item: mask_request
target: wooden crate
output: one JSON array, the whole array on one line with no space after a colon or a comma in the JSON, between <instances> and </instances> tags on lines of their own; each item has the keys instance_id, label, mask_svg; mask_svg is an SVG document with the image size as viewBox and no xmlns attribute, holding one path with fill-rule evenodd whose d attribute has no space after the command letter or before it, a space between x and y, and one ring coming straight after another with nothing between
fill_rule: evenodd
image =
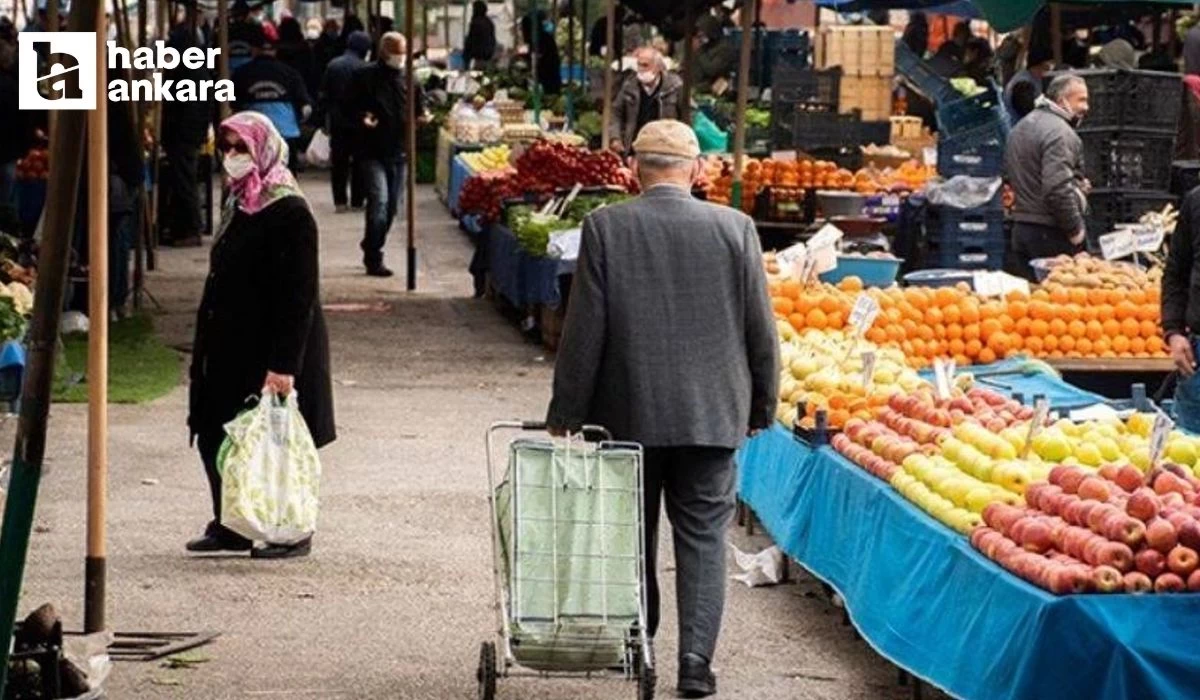
<instances>
[{"instance_id":1,"label":"wooden crate","mask_svg":"<svg viewBox=\"0 0 1200 700\"><path fill-rule=\"evenodd\" d=\"M893 76L895 72L895 31L890 27L862 26L835 26L822 28L815 38L815 65L820 68L841 67L845 76Z\"/></svg>"},{"instance_id":2,"label":"wooden crate","mask_svg":"<svg viewBox=\"0 0 1200 700\"><path fill-rule=\"evenodd\" d=\"M863 121L888 121L892 113L892 76L849 76L843 75L840 84L839 109L840 113L848 113L854 110L861 110Z\"/></svg>"},{"instance_id":3,"label":"wooden crate","mask_svg":"<svg viewBox=\"0 0 1200 700\"><path fill-rule=\"evenodd\" d=\"M891 128L891 142L894 143L901 140L908 140L920 138L924 135L925 130L922 118L913 116L890 116Z\"/></svg>"}]
</instances>

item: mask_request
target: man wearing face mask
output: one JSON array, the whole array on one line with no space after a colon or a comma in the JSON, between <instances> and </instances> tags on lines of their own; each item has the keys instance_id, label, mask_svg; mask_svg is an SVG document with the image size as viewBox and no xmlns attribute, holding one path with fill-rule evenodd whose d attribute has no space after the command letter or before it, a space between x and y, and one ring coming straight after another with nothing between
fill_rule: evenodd
<instances>
[{"instance_id":1,"label":"man wearing face mask","mask_svg":"<svg viewBox=\"0 0 1200 700\"><path fill-rule=\"evenodd\" d=\"M684 120L684 105L682 101L682 80L677 74L666 72L664 58L655 48L643 47L636 51L637 73L626 79L613 104L613 118L608 137L610 146L615 151L624 153L629 151L636 136L647 123L662 119Z\"/></svg>"},{"instance_id":2,"label":"man wearing face mask","mask_svg":"<svg viewBox=\"0 0 1200 700\"><path fill-rule=\"evenodd\" d=\"M1090 185L1083 174L1083 147L1076 129L1088 110L1088 87L1080 76L1065 73L1053 79L1043 96L1038 98L1035 109L1014 127L1007 140L1004 162L1005 178L1014 191L1015 199L1012 216L1015 222L1010 266L1012 273L1033 279L1030 260L1080 252L1086 238L1085 216Z\"/></svg>"},{"instance_id":3,"label":"man wearing face mask","mask_svg":"<svg viewBox=\"0 0 1200 700\"><path fill-rule=\"evenodd\" d=\"M415 95L408 95L403 71L406 51L406 37L398 32L387 32L380 39L378 60L356 71L346 96L345 113L353 116L357 131L357 145L354 158L355 164L360 170L366 194L366 210L365 233L361 246L367 274L374 277L392 277L392 271L384 265L383 249L390 229L402 201L403 184L406 171L407 122L410 98L419 119L424 116L423 97L417 85Z\"/></svg>"}]
</instances>

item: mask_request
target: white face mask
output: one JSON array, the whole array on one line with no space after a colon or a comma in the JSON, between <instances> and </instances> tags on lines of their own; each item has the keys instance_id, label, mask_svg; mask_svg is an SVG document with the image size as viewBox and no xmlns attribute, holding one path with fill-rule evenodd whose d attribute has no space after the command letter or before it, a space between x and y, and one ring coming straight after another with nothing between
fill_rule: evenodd
<instances>
[{"instance_id":1,"label":"white face mask","mask_svg":"<svg viewBox=\"0 0 1200 700\"><path fill-rule=\"evenodd\" d=\"M237 181L242 179L252 173L255 167L254 162L248 154L233 154L225 157L223 161L223 168L228 176L233 181Z\"/></svg>"},{"instance_id":2,"label":"white face mask","mask_svg":"<svg viewBox=\"0 0 1200 700\"><path fill-rule=\"evenodd\" d=\"M653 71L638 71L637 77L641 84L648 86L653 84L657 79L657 74Z\"/></svg>"},{"instance_id":3,"label":"white face mask","mask_svg":"<svg viewBox=\"0 0 1200 700\"><path fill-rule=\"evenodd\" d=\"M310 40L314 40L318 39L321 33L319 29L310 28L305 31L305 35L306 39Z\"/></svg>"},{"instance_id":4,"label":"white face mask","mask_svg":"<svg viewBox=\"0 0 1200 700\"><path fill-rule=\"evenodd\" d=\"M398 70L403 69L405 62L405 57L398 55L387 56L385 60L386 65L391 68Z\"/></svg>"}]
</instances>

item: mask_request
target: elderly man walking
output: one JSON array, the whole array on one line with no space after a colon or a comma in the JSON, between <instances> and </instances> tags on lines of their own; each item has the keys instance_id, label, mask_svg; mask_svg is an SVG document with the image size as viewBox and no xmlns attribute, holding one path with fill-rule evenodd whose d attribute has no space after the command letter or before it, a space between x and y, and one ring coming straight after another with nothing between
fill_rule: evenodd
<instances>
[{"instance_id":1,"label":"elderly man walking","mask_svg":"<svg viewBox=\"0 0 1200 700\"><path fill-rule=\"evenodd\" d=\"M611 149L620 152L627 152L638 134L645 125L653 121L665 119L683 119L685 110L682 93L683 83L679 76L666 70L664 58L655 48L643 47L636 52L637 72L625 80L613 103L613 121L610 128L609 141Z\"/></svg>"},{"instance_id":2,"label":"elderly man walking","mask_svg":"<svg viewBox=\"0 0 1200 700\"><path fill-rule=\"evenodd\" d=\"M1015 200L1012 215L1014 220L1012 272L1033 280L1030 260L1078 252L1086 239L1085 216L1090 185L1083 174L1083 155L1082 142L1075 129L1088 111L1088 87L1080 76L1067 74L1055 78L1048 87L1044 96L1039 98L1035 109L1014 127L1007 141L1004 162L1005 175L1014 192Z\"/></svg>"},{"instance_id":3,"label":"elderly man walking","mask_svg":"<svg viewBox=\"0 0 1200 700\"><path fill-rule=\"evenodd\" d=\"M697 201L689 189L699 170L697 139L690 128L679 121L663 120L647 124L634 144L635 168L645 194L635 200L595 211L584 221L581 246L547 420L552 433L562 435L587 423L607 426L618 439L636 441L645 446L645 495L649 633L654 635L659 621L659 597L655 569L659 515L663 497L673 529L679 626L679 691L683 697L705 697L716 692L716 682L711 669L724 607L726 533L734 508L735 478L734 451L748 435L769 427L773 418L778 382L777 334L767 292L759 239L751 219L732 209Z\"/></svg>"}]
</instances>

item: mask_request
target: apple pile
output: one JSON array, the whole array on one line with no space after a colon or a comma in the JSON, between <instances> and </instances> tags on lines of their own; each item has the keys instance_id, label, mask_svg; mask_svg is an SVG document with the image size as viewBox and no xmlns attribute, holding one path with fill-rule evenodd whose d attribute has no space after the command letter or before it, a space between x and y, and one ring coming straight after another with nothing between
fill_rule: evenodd
<instances>
[{"instance_id":1,"label":"apple pile","mask_svg":"<svg viewBox=\"0 0 1200 700\"><path fill-rule=\"evenodd\" d=\"M48 176L48 158L49 154L47 148L33 148L22 158L17 161L15 173L18 180L45 180Z\"/></svg>"},{"instance_id":2,"label":"apple pile","mask_svg":"<svg viewBox=\"0 0 1200 700\"><path fill-rule=\"evenodd\" d=\"M1048 481L1035 483L1026 489L1024 506L998 502L990 504L983 511L984 526L970 532L971 545L1014 574L1055 594L1091 592L1128 593L1200 591L1200 482L1184 467L1168 463L1144 473L1136 465L1106 465L1094 473L1077 465L1059 465L1050 470Z\"/></svg>"}]
</instances>

